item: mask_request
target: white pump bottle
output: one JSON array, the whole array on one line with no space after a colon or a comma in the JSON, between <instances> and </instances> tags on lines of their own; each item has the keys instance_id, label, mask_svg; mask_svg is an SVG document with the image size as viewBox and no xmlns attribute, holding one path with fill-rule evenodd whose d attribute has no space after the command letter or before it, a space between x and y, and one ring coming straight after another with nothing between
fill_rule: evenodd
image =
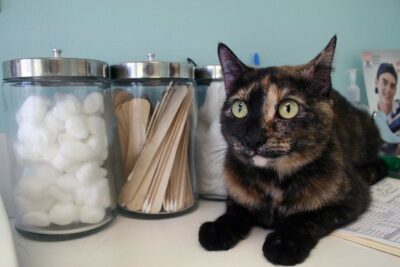
<instances>
[{"instance_id":1,"label":"white pump bottle","mask_svg":"<svg viewBox=\"0 0 400 267\"><path fill-rule=\"evenodd\" d=\"M351 69L347 72L349 73L350 83L348 87L347 86L346 96L349 102L356 106L359 106L360 104L360 89L356 83L356 77L357 69Z\"/></svg>"}]
</instances>

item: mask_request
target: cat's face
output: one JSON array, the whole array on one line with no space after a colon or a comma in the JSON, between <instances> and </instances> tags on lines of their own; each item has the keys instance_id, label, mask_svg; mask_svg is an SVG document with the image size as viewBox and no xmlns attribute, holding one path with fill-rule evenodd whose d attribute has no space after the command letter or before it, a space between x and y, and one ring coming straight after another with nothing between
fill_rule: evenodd
<instances>
[{"instance_id":1,"label":"cat's face","mask_svg":"<svg viewBox=\"0 0 400 267\"><path fill-rule=\"evenodd\" d=\"M254 69L246 66L222 43L219 47L219 56L224 75L227 97L221 112L221 129L230 151L237 159L260 168L274 168L282 175L289 174L317 157L325 147L332 128L333 114L332 106L329 96L331 85L330 75L336 40L335 36L325 49L315 58L307 64L299 66L272 67L261 69Z\"/></svg>"}]
</instances>

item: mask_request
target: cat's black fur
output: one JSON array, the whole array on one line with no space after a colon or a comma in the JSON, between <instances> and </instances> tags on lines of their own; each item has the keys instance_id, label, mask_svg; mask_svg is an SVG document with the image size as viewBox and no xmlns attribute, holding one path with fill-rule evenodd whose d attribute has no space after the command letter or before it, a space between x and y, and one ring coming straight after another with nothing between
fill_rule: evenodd
<instances>
[{"instance_id":1,"label":"cat's black fur","mask_svg":"<svg viewBox=\"0 0 400 267\"><path fill-rule=\"evenodd\" d=\"M289 66L255 69L244 65L224 43L217 48L224 75L227 97L221 112L221 129L228 146L224 163L225 179L229 194L226 212L214 221L204 223L199 230L199 241L206 250L228 250L246 237L252 227L256 225L275 230L267 235L262 249L265 257L274 264L291 265L303 262L321 238L329 234L336 229L355 221L367 208L370 200L368 186L386 175L386 166L377 156L380 143L379 134L370 115L355 108L338 93L332 89L331 82L332 63L336 44L336 35L321 53L309 63L299 66ZM299 112L293 119L283 119L277 111L280 102L286 99L292 99L299 103ZM245 118L239 119L232 115L231 106L237 100L242 100L247 104L248 114Z\"/></svg>"}]
</instances>

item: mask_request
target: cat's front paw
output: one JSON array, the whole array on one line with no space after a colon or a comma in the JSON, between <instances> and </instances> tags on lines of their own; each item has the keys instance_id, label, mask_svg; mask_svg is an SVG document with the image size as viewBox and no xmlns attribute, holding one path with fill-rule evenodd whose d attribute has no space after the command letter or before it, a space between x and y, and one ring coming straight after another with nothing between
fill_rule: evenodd
<instances>
[{"instance_id":1,"label":"cat's front paw","mask_svg":"<svg viewBox=\"0 0 400 267\"><path fill-rule=\"evenodd\" d=\"M202 246L207 250L212 251L227 250L231 248L236 244L237 244L240 238L236 236L233 232L228 231L226 226L225 228L223 224L216 222L206 222L200 227L199 232L199 241Z\"/></svg>"},{"instance_id":2,"label":"cat's front paw","mask_svg":"<svg viewBox=\"0 0 400 267\"><path fill-rule=\"evenodd\" d=\"M277 230L269 234L266 239L263 246L263 251L264 255L270 262L274 264L285 265L294 265L302 262L306 259L313 247L317 244L317 240L306 234L294 231Z\"/></svg>"}]
</instances>

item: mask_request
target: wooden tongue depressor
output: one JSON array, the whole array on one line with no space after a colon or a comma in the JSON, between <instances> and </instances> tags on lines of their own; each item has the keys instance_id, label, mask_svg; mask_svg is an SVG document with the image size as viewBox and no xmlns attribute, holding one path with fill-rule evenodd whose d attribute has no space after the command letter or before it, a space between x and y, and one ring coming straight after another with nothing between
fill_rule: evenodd
<instances>
[{"instance_id":1,"label":"wooden tongue depressor","mask_svg":"<svg viewBox=\"0 0 400 267\"><path fill-rule=\"evenodd\" d=\"M183 151L181 162L181 166L179 169L179 177L177 181L178 183L176 186L177 190L177 194L174 200L174 206L173 204L174 209L179 210L185 207L184 203L184 199L187 193L186 191L187 185L191 186L190 174L189 176L188 173L188 169L189 171L188 165L187 150L189 142L189 133L190 131L189 122L188 120L186 128L186 132L187 132L183 141L184 153Z\"/></svg>"},{"instance_id":2,"label":"wooden tongue depressor","mask_svg":"<svg viewBox=\"0 0 400 267\"><path fill-rule=\"evenodd\" d=\"M127 151L128 141L129 121L129 117L126 113L129 106L130 105L120 104L120 105L116 107L115 112L118 122L118 128L120 143L120 144L122 159L123 164L125 161Z\"/></svg>"},{"instance_id":3,"label":"wooden tongue depressor","mask_svg":"<svg viewBox=\"0 0 400 267\"><path fill-rule=\"evenodd\" d=\"M187 173L182 172L184 169L186 163L187 151L187 146L186 141L188 138L188 133L189 125L190 124L186 123L184 131L183 136L180 141L177 154L171 173L169 180L167 191L166 195L163 202L163 209L166 211L176 211L176 203L178 198L179 188L182 180Z\"/></svg>"},{"instance_id":4,"label":"wooden tongue depressor","mask_svg":"<svg viewBox=\"0 0 400 267\"><path fill-rule=\"evenodd\" d=\"M173 133L167 143L172 143L171 148L166 154L164 159L165 165L159 177L155 177L160 181L157 184L157 189L154 200L150 202L150 213L157 213L161 211L163 201L174 162L181 157L176 157L178 151L178 147L183 134L186 123L189 113L193 97L192 96L192 91L190 91L181 107L178 114L177 119L172 126L173 128L178 130Z\"/></svg>"},{"instance_id":5,"label":"wooden tongue depressor","mask_svg":"<svg viewBox=\"0 0 400 267\"><path fill-rule=\"evenodd\" d=\"M147 199L149 199L146 204L150 205L150 213L156 213L160 212L166 189L173 164L175 160L175 156L178 148L179 140L181 138L186 119L189 113L189 107L192 97L191 92L186 96L181 106L175 115L176 115L167 133L163 139L162 144L157 153L161 153L160 163L150 182L145 180L142 183L137 193L131 202L127 204L128 209L133 210L143 210ZM148 197L152 195L154 196L154 201Z\"/></svg>"},{"instance_id":6,"label":"wooden tongue depressor","mask_svg":"<svg viewBox=\"0 0 400 267\"><path fill-rule=\"evenodd\" d=\"M117 89L113 94L114 105L115 109L114 111L118 121L118 132L120 141L120 145L122 160L122 162L125 162L128 144L128 134L129 118L122 107L122 106L125 102L129 101L133 98L131 93L128 92L121 89Z\"/></svg>"},{"instance_id":7,"label":"wooden tongue depressor","mask_svg":"<svg viewBox=\"0 0 400 267\"><path fill-rule=\"evenodd\" d=\"M113 96L114 106L115 108L124 103L132 99L133 97L131 93L121 89L118 89L114 91Z\"/></svg>"},{"instance_id":8,"label":"wooden tongue depressor","mask_svg":"<svg viewBox=\"0 0 400 267\"><path fill-rule=\"evenodd\" d=\"M135 98L127 102L122 105L129 105L129 121L128 140L126 156L124 162L124 177L128 177L133 168L136 161L139 156L143 146L145 142L146 134L146 130L149 119L151 105L147 99Z\"/></svg>"},{"instance_id":9,"label":"wooden tongue depressor","mask_svg":"<svg viewBox=\"0 0 400 267\"><path fill-rule=\"evenodd\" d=\"M154 129L154 133L149 141L147 141L132 171L129 176L127 182L123 186L120 192L119 199L119 204L124 207L127 203L131 202L137 192L152 161L157 151L175 116L184 99L188 92L187 86L177 86L173 89L171 89L171 99L160 114L159 124Z\"/></svg>"}]
</instances>

